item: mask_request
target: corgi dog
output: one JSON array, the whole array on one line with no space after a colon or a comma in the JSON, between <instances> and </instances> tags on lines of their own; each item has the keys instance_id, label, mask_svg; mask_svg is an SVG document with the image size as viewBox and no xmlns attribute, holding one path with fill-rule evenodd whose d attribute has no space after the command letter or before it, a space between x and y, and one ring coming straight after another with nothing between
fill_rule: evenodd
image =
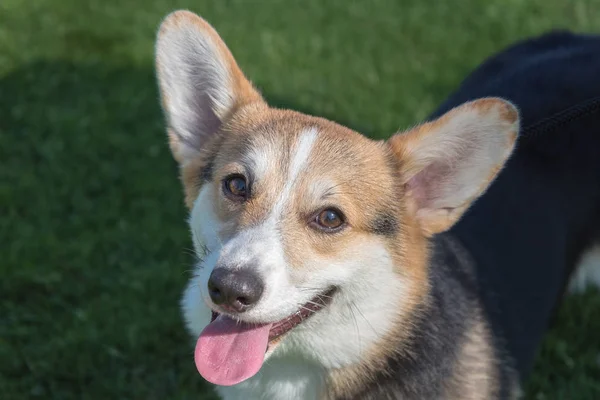
<instances>
[{"instance_id":1,"label":"corgi dog","mask_svg":"<svg viewBox=\"0 0 600 400\"><path fill-rule=\"evenodd\" d=\"M577 287L600 281L598 252L594 250L600 231L600 121L594 103L581 103L600 93L600 62L599 39L557 32L515 45L484 63L426 122L377 142L327 119L269 106L238 66L232 54L213 27L191 11L177 11L164 18L156 39L156 71L172 154L179 165L193 242L199 260L182 298L183 315L195 342L195 367L223 399L517 399L545 330L571 279ZM571 278L577 265L582 264L582 273Z\"/></svg>"}]
</instances>

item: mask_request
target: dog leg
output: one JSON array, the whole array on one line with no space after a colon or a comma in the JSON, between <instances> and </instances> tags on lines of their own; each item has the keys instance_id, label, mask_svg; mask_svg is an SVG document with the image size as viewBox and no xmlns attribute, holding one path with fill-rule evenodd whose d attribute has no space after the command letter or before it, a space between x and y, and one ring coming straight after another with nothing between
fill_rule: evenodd
<instances>
[{"instance_id":1,"label":"dog leg","mask_svg":"<svg viewBox=\"0 0 600 400\"><path fill-rule=\"evenodd\" d=\"M585 252L581 258L574 272L569 285L569 293L581 293L585 291L587 287L594 286L600 289L600 244L597 244Z\"/></svg>"}]
</instances>

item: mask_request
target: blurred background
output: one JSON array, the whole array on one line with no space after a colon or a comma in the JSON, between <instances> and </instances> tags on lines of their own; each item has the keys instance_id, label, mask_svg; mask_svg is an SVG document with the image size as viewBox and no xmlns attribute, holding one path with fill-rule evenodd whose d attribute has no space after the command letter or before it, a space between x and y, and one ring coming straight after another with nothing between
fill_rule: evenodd
<instances>
[{"instance_id":1,"label":"blurred background","mask_svg":"<svg viewBox=\"0 0 600 400\"><path fill-rule=\"evenodd\" d=\"M426 117L478 63L511 42L552 29L564 28L582 32L600 32L600 0L386 0L364 1L340 0L195 0L0 0L0 399L210 399L214 396L194 369L192 343L183 326L177 303L192 264L182 196L175 165L168 151L153 71L153 43L158 22L171 10L186 7L208 19L225 39L244 71L274 105L288 107L334 119L374 137L385 137ZM600 293L591 291L569 299L561 309L541 350L536 368L527 386L527 399L599 399L600 395Z\"/></svg>"}]
</instances>

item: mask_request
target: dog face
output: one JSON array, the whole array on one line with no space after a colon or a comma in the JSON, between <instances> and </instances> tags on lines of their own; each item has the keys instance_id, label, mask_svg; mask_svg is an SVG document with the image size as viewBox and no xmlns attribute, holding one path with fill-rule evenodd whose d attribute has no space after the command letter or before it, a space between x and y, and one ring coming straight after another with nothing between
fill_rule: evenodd
<instances>
[{"instance_id":1,"label":"dog face","mask_svg":"<svg viewBox=\"0 0 600 400\"><path fill-rule=\"evenodd\" d=\"M223 140L210 168L212 176L202 186L192 207L191 226L198 242L204 244L209 255L218 252L214 265L206 265L200 278L205 280L217 268L244 270L255 276L263 289L258 301L243 312L243 319L250 322L276 322L294 313L316 296L344 285L358 269L388 256L386 250L387 236L396 236L399 203L393 201L398 188L391 176L391 167L381 146L354 133L323 121L284 111L255 110L258 114L250 125L242 119L225 128L229 133ZM349 158L353 160L351 170L346 162ZM205 293L207 303L212 306L210 296ZM370 176L379 176L380 180L370 180Z\"/></svg>"},{"instance_id":2,"label":"dog face","mask_svg":"<svg viewBox=\"0 0 600 400\"><path fill-rule=\"evenodd\" d=\"M231 386L249 378L261 367L263 357L295 355L328 369L354 365L379 352L387 337L401 338L410 323L415 307L426 299L428 287L427 272L427 238L449 229L492 181L512 151L518 127L518 114L514 107L501 99L483 99L460 106L437 120L393 136L389 141L376 142L333 122L303 114L269 107L242 73L225 45L209 24L192 13L181 11L169 15L161 26L157 43L157 71L172 153L180 165L194 246L200 259L183 300L184 316L193 335L200 336L196 355L199 371L214 383ZM236 343L213 339L227 334L252 344L262 356L244 359L244 367L226 366L228 371L237 371L234 377L215 370L214 365L236 357Z\"/></svg>"}]
</instances>

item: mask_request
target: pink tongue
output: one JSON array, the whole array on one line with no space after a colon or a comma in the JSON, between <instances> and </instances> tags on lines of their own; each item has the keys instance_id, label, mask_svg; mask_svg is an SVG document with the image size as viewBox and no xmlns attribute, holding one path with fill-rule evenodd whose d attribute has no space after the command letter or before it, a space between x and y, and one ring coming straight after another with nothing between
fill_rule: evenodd
<instances>
[{"instance_id":1,"label":"pink tongue","mask_svg":"<svg viewBox=\"0 0 600 400\"><path fill-rule=\"evenodd\" d=\"M221 315L204 329L198 339L195 350L195 363L200 374L208 381L216 385L229 386L239 383L255 375L259 370L263 363L268 344L268 337L272 324L258 325L238 322L230 318Z\"/></svg>"}]
</instances>

